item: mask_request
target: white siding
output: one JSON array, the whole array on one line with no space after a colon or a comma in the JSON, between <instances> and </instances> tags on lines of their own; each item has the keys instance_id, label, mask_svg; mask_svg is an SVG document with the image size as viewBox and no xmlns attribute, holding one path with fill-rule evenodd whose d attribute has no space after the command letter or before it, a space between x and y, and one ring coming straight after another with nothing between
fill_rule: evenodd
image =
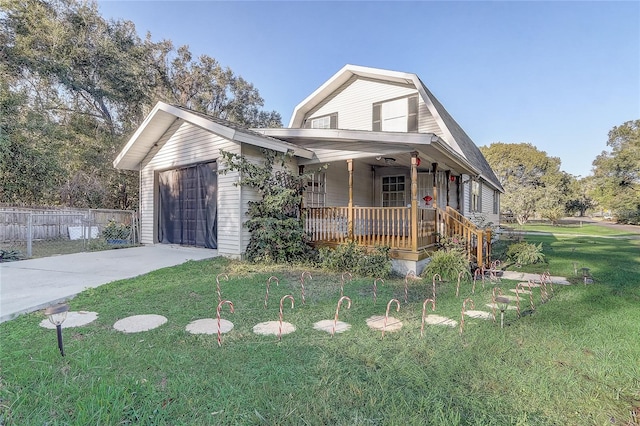
<instances>
[{"instance_id":1,"label":"white siding","mask_svg":"<svg viewBox=\"0 0 640 426\"><path fill-rule=\"evenodd\" d=\"M394 84L375 80L354 77L307 114L307 119L338 112L338 128L343 129L372 131L372 111L374 103L411 95L419 93L414 86ZM422 99L419 99L419 132L441 134L440 129Z\"/></svg>"},{"instance_id":2,"label":"white siding","mask_svg":"<svg viewBox=\"0 0 640 426\"><path fill-rule=\"evenodd\" d=\"M481 212L470 212L471 181L464 184L463 187L464 200L462 214L476 223L486 227L490 223L497 226L499 223L499 214L493 214L493 188L483 180L481 187ZM462 181L467 181L471 177L467 175L462 175Z\"/></svg>"},{"instance_id":3,"label":"white siding","mask_svg":"<svg viewBox=\"0 0 640 426\"><path fill-rule=\"evenodd\" d=\"M240 153L240 147L238 143L211 133L191 124L178 120L158 141L156 148L152 149L143 161L141 171L141 193L140 206L141 228L141 243L150 244L157 242L157 172L182 167L201 162L217 160L220 156L220 149L231 152ZM240 245L240 237L242 224L239 216L241 193L241 189L232 184L238 180L238 174L234 172L225 175L219 172L224 169L224 164L218 163L218 252L222 255L239 256L242 252Z\"/></svg>"},{"instance_id":4,"label":"white siding","mask_svg":"<svg viewBox=\"0 0 640 426\"><path fill-rule=\"evenodd\" d=\"M327 176L327 183L326 206L347 206L349 201L349 179L348 166L346 161L337 161L329 166L326 172ZM373 205L373 183L371 166L354 160L353 167L353 176L354 186L353 190L354 206L368 207Z\"/></svg>"}]
</instances>

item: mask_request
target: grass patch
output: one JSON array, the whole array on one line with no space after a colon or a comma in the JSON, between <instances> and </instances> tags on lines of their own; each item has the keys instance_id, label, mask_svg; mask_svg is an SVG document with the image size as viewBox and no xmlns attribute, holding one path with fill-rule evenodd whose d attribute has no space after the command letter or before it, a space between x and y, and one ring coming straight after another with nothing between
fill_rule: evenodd
<instances>
[{"instance_id":1,"label":"grass patch","mask_svg":"<svg viewBox=\"0 0 640 426\"><path fill-rule=\"evenodd\" d=\"M529 235L526 240L543 244L549 264L522 270L550 269L552 274L573 277L573 261L590 268L597 282L593 285L554 286L555 296L544 305L535 291L536 312L519 319L509 310L504 331L491 321L467 318L462 336L458 329L426 325L424 338L420 338L422 301L431 295L431 280L416 280L408 290L409 303L404 303L404 280L388 280L378 288L378 304L372 304L372 280L356 278L344 286L353 303L348 311L343 304L339 319L353 325L350 331L334 336L312 329L314 322L333 318L340 290L340 274L311 270L314 279L305 283L306 304L301 304L299 278L302 271L295 268L267 269L221 259L189 263L87 290L69 302L72 310L98 311L99 319L88 326L64 329L66 358L59 357L54 331L39 328L43 313L28 314L0 325L0 424L128 424L163 425L309 424L364 425L572 425L631 424L633 411L640 405L640 321L640 270L640 241ZM186 334L185 326L194 319L215 318L215 276L224 271L231 280L221 281L223 297L235 303L234 315L225 308L222 317L234 323L234 329L223 337L223 346L218 348L216 336ZM478 286L472 295L470 282L463 282L460 297L455 298L455 283L443 283L437 288L437 313L459 321L462 299L471 296L477 309L489 311L492 285ZM278 319L279 299L289 293L297 299L293 310L285 303L284 319L298 328L278 343L276 337L254 335L251 327L260 322ZM163 314L170 321L154 331L125 335L112 329L113 322L126 316L149 313ZM386 304L393 296L403 302L400 311L391 314L405 324L399 332L382 335L367 328L366 317L384 314ZM271 274L280 277L280 286L271 285L268 309L263 308L265 284ZM498 284L506 294L516 283L504 281Z\"/></svg>"},{"instance_id":2,"label":"grass patch","mask_svg":"<svg viewBox=\"0 0 640 426\"><path fill-rule=\"evenodd\" d=\"M580 224L580 223L563 224L555 225L536 223L528 223L523 225L514 224L504 228L510 231L540 232L557 234L581 235L615 237L637 237L639 233L626 232L622 232L618 230L591 223Z\"/></svg>"}]
</instances>

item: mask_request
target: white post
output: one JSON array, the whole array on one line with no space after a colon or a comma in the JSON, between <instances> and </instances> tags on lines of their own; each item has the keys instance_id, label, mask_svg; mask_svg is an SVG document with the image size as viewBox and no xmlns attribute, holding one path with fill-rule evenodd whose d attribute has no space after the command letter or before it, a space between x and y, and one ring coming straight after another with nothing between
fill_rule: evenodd
<instances>
[{"instance_id":1,"label":"white post","mask_svg":"<svg viewBox=\"0 0 640 426\"><path fill-rule=\"evenodd\" d=\"M27 257L30 258L32 257L32 248L33 232L32 219L32 215L31 211L28 215L27 224Z\"/></svg>"}]
</instances>

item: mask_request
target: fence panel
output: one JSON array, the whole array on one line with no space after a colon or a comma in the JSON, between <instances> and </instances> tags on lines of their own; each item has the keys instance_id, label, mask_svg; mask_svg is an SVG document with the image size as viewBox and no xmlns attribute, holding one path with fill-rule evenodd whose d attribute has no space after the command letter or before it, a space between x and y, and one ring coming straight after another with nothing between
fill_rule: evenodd
<instances>
[{"instance_id":1,"label":"fence panel","mask_svg":"<svg viewBox=\"0 0 640 426\"><path fill-rule=\"evenodd\" d=\"M0 210L0 261L17 260L21 259L108 249L134 245L139 242L137 217L135 212L131 211L82 209L71 210L13 208Z\"/></svg>"}]
</instances>

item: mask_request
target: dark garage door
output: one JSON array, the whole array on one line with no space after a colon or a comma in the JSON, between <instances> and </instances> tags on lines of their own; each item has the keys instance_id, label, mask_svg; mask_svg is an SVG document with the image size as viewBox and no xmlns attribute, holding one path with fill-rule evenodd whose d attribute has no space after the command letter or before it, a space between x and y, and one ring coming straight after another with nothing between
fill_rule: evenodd
<instances>
[{"instance_id":1,"label":"dark garage door","mask_svg":"<svg viewBox=\"0 0 640 426\"><path fill-rule=\"evenodd\" d=\"M185 245L210 248L217 248L217 207L216 203L217 193L217 164L213 162L159 173L159 207L158 236L161 243Z\"/></svg>"}]
</instances>

